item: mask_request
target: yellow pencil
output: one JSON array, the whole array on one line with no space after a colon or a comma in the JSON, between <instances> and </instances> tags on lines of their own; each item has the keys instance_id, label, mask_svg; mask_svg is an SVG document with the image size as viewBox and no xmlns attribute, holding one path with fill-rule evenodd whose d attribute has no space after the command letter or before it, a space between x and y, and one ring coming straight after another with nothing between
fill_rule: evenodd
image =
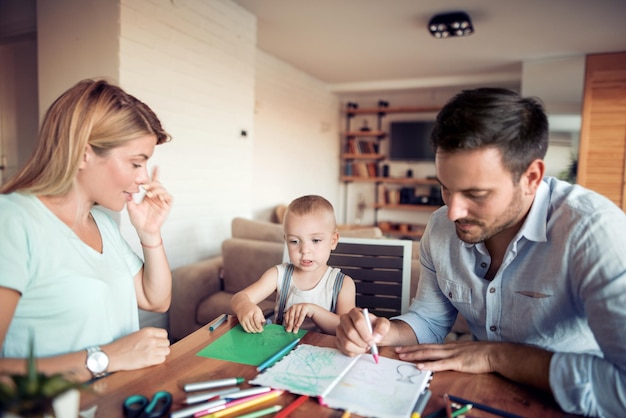
<instances>
[{"instance_id":1,"label":"yellow pencil","mask_svg":"<svg viewBox=\"0 0 626 418\"><path fill-rule=\"evenodd\" d=\"M234 413L246 408L259 404L268 400L276 398L285 392L282 390L274 390L268 393L256 396L252 399L248 401L239 403L230 407L228 407L222 410L206 415L201 418L220 418Z\"/></svg>"},{"instance_id":2,"label":"yellow pencil","mask_svg":"<svg viewBox=\"0 0 626 418\"><path fill-rule=\"evenodd\" d=\"M350 412L347 410L345 410L341 417L342 418L349 418L350 416Z\"/></svg>"}]
</instances>

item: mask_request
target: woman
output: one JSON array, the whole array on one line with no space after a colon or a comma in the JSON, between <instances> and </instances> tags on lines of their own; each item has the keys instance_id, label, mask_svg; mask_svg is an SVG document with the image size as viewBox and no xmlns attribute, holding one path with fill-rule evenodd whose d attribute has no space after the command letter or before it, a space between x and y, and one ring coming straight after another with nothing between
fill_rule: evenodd
<instances>
[{"instance_id":1,"label":"woman","mask_svg":"<svg viewBox=\"0 0 626 418\"><path fill-rule=\"evenodd\" d=\"M156 145L170 140L153 111L146 105L116 86L103 81L85 80L72 87L55 101L45 115L34 153L23 169L0 188L0 333L0 373L23 373L32 338L39 371L48 374L60 372L72 374L75 379L84 381L118 370L130 370L161 363L169 353L169 342L166 330L154 328L139 329L137 308L164 313L169 307L171 296L171 274L159 231L170 210L172 198L158 181L157 170L150 177L146 165ZM124 241L115 222L102 208L120 212L125 207L142 244L144 262ZM147 192L139 204L132 199L142 186Z\"/></svg>"}]
</instances>

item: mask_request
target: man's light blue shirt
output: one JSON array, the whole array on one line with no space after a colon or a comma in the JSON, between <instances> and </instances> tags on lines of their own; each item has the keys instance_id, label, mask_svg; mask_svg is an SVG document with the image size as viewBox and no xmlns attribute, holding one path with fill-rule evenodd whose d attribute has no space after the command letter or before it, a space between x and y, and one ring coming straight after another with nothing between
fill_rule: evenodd
<instances>
[{"instance_id":1,"label":"man's light blue shirt","mask_svg":"<svg viewBox=\"0 0 626 418\"><path fill-rule=\"evenodd\" d=\"M603 196L583 188L551 178L545 178L538 190L530 211L521 229L508 246L502 264L492 281L484 280L491 260L484 243L466 244L457 237L454 223L447 218L447 206L433 213L420 245L421 274L417 294L407 314L396 317L411 325L420 343L441 342L452 326L458 313L466 317L475 340L512 342L536 345L554 352L550 366L550 386L559 405L566 412L597 416L623 416L626 410L626 245L626 216L622 210Z\"/></svg>"}]
</instances>

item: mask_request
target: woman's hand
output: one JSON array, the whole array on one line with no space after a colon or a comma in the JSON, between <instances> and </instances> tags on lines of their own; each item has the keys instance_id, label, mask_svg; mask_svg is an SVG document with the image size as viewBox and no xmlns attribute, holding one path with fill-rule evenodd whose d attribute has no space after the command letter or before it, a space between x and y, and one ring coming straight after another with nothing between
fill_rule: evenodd
<instances>
[{"instance_id":1,"label":"woman's hand","mask_svg":"<svg viewBox=\"0 0 626 418\"><path fill-rule=\"evenodd\" d=\"M147 245L158 245L156 239L160 240L160 230L169 213L173 199L172 197L158 180L158 167L155 167L152 174L152 179L142 187L147 191L141 203L136 204L133 200L129 201L127 205L130 221L137 231L141 242Z\"/></svg>"},{"instance_id":2,"label":"woman's hand","mask_svg":"<svg viewBox=\"0 0 626 418\"><path fill-rule=\"evenodd\" d=\"M110 344L101 347L104 352L108 355L110 362L109 367L109 371L131 370L139 369L163 363L170 352L170 343L166 329L150 327L146 327L119 339Z\"/></svg>"}]
</instances>

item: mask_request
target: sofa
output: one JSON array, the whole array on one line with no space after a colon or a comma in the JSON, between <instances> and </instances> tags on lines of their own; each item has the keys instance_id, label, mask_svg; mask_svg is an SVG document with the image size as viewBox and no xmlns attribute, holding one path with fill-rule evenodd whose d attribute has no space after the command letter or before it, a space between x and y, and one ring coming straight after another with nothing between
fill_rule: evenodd
<instances>
[{"instance_id":1,"label":"sofa","mask_svg":"<svg viewBox=\"0 0 626 418\"><path fill-rule=\"evenodd\" d=\"M223 313L233 315L230 303L232 296L258 279L269 268L282 262L284 249L283 229L282 224L235 217L231 224L231 237L223 241L221 248L221 254L172 270L173 281L172 298L169 314L169 329L171 341L176 341L208 323ZM381 229L373 227L339 228L340 236L384 239ZM413 243L411 266L411 295L415 294L419 277L419 241ZM467 339L472 338L464 319L459 317L447 340ZM275 298L274 294L258 305L268 315L273 311Z\"/></svg>"}]
</instances>

